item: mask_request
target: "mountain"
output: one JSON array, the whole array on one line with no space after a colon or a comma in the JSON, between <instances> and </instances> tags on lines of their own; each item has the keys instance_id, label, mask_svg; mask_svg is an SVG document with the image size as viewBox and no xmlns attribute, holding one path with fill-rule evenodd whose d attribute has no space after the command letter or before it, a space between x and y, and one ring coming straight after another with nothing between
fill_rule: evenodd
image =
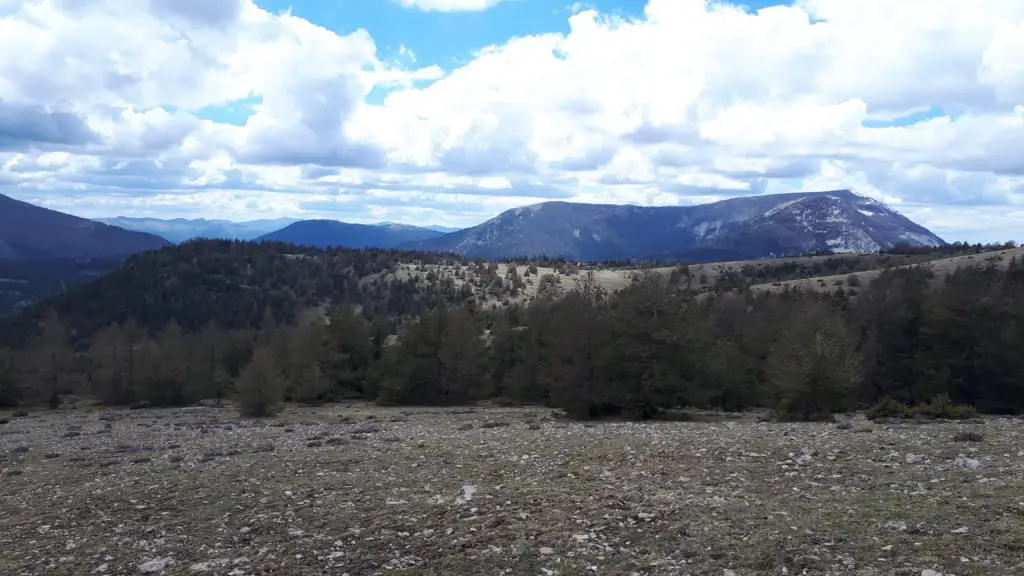
<instances>
[{"instance_id":1,"label":"mountain","mask_svg":"<svg viewBox=\"0 0 1024 576\"><path fill-rule=\"evenodd\" d=\"M85 258L108 259L120 259L142 251L161 248L170 245L168 241L156 235L128 230L40 207L0 195L0 260L81 259Z\"/></svg>"},{"instance_id":2,"label":"mountain","mask_svg":"<svg viewBox=\"0 0 1024 576\"><path fill-rule=\"evenodd\" d=\"M440 232L408 225L387 223L376 225L353 224L331 220L306 220L291 224L280 230L261 236L259 240L281 241L304 246L361 248L365 247L392 248L405 243L415 242L441 236Z\"/></svg>"},{"instance_id":3,"label":"mountain","mask_svg":"<svg viewBox=\"0 0 1024 576\"><path fill-rule=\"evenodd\" d=\"M446 234L462 230L462 228L449 227L436 225L427 225L423 226L419 226L418 228L435 231L444 234ZM377 223L373 226L409 226L407 225L386 221L384 222Z\"/></svg>"},{"instance_id":4,"label":"mountain","mask_svg":"<svg viewBox=\"0 0 1024 576\"><path fill-rule=\"evenodd\" d=\"M239 222L215 219L191 219L177 218L173 219L141 218L119 216L117 217L96 219L97 221L127 229L155 234L175 243L179 243L196 238L252 240L301 220L293 218L263 219Z\"/></svg>"},{"instance_id":5,"label":"mountain","mask_svg":"<svg viewBox=\"0 0 1024 576\"><path fill-rule=\"evenodd\" d=\"M403 247L494 259L523 256L558 256L585 261L636 259L658 259L703 262L768 258L827 251L839 253L872 252L898 245L941 246L945 241L882 203L846 190L822 192L767 195L737 198L704 205L677 207L648 207L550 202L509 210L480 225L446 235L409 243Z\"/></svg>"},{"instance_id":6,"label":"mountain","mask_svg":"<svg viewBox=\"0 0 1024 576\"><path fill-rule=\"evenodd\" d=\"M76 338L87 338L101 328L134 318L142 328L157 332L173 319L187 332L198 331L211 322L229 329L259 327L268 309L281 324L293 322L301 310L340 303L356 306L368 315L398 318L414 317L442 303L459 303L474 296L474 287L467 282L460 285L452 274L412 276L416 266L435 266L453 261L451 256L380 249L322 249L275 242L247 242L228 240L195 240L162 250L144 252L127 259L113 271L83 285L56 293L51 299L24 306L19 314L0 318L0 347L22 345L31 336L48 309L53 308L74 332ZM486 267L470 270L470 261L461 261L465 276L489 272ZM495 273L490 281L501 282Z\"/></svg>"},{"instance_id":7,"label":"mountain","mask_svg":"<svg viewBox=\"0 0 1024 576\"><path fill-rule=\"evenodd\" d=\"M431 230L445 234L456 232L464 228L449 227L436 225L430 225L422 227L426 229Z\"/></svg>"}]
</instances>

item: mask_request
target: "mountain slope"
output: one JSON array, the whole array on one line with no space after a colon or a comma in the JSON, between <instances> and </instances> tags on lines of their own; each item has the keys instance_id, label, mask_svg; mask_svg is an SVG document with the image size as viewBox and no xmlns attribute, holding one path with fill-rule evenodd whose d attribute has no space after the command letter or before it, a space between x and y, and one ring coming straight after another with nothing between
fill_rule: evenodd
<instances>
[{"instance_id":1,"label":"mountain slope","mask_svg":"<svg viewBox=\"0 0 1024 576\"><path fill-rule=\"evenodd\" d=\"M258 240L280 241L305 246L310 246L323 248L334 247L361 248L365 247L392 248L404 243L415 242L442 236L442 233L412 226L397 224L373 225L354 224L330 220L306 220L291 224L280 230L261 236Z\"/></svg>"},{"instance_id":2,"label":"mountain slope","mask_svg":"<svg viewBox=\"0 0 1024 576\"><path fill-rule=\"evenodd\" d=\"M901 242L917 245L943 245L943 240L883 204L846 190L826 192L772 195L737 198L704 205L681 207L647 207L549 202L508 211L476 227L405 245L416 249L457 253L473 257L498 258L541 255L558 256L581 260L642 259L675 259L706 262L718 260L766 258L820 251L847 252L868 252L889 248Z\"/></svg>"},{"instance_id":3,"label":"mountain slope","mask_svg":"<svg viewBox=\"0 0 1024 576\"><path fill-rule=\"evenodd\" d=\"M0 259L16 260L71 259L86 258L119 259L142 251L161 248L170 245L168 241L155 235L132 231L47 209L0 195Z\"/></svg>"},{"instance_id":4,"label":"mountain slope","mask_svg":"<svg viewBox=\"0 0 1024 576\"><path fill-rule=\"evenodd\" d=\"M96 219L96 221L120 227L125 229L156 234L174 243L178 243L197 238L252 240L285 227L300 220L292 218L266 219L238 222L226 220L190 219L178 218L170 219L124 217L117 217Z\"/></svg>"}]
</instances>

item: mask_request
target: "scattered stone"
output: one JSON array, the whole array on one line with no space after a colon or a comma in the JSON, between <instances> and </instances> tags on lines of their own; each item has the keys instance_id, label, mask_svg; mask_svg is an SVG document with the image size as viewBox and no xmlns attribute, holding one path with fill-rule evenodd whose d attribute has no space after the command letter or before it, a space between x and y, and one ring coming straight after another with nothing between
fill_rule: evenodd
<instances>
[{"instance_id":1,"label":"scattered stone","mask_svg":"<svg viewBox=\"0 0 1024 576\"><path fill-rule=\"evenodd\" d=\"M30 450L29 446L25 445L21 445L15 447L10 450L11 453L26 453L30 451Z\"/></svg>"},{"instance_id":2,"label":"scattered stone","mask_svg":"<svg viewBox=\"0 0 1024 576\"><path fill-rule=\"evenodd\" d=\"M853 429L853 424L849 422L841 422L836 425L836 428L842 430L846 430Z\"/></svg>"},{"instance_id":3,"label":"scattered stone","mask_svg":"<svg viewBox=\"0 0 1024 576\"><path fill-rule=\"evenodd\" d=\"M275 444L268 442L265 442L257 444L253 447L253 453L260 453L273 452L275 449Z\"/></svg>"},{"instance_id":4,"label":"scattered stone","mask_svg":"<svg viewBox=\"0 0 1024 576\"><path fill-rule=\"evenodd\" d=\"M375 424L364 424L357 427L350 431L353 434L372 434L380 432L382 430L380 426Z\"/></svg>"},{"instance_id":5,"label":"scattered stone","mask_svg":"<svg viewBox=\"0 0 1024 576\"><path fill-rule=\"evenodd\" d=\"M984 465L978 459L970 458L959 455L954 461L954 466L958 468L972 470L981 468Z\"/></svg>"},{"instance_id":6,"label":"scattered stone","mask_svg":"<svg viewBox=\"0 0 1024 576\"><path fill-rule=\"evenodd\" d=\"M532 423L528 425L528 429L531 430L538 431L536 430L541 430L541 425L536 423Z\"/></svg>"},{"instance_id":7,"label":"scattered stone","mask_svg":"<svg viewBox=\"0 0 1024 576\"><path fill-rule=\"evenodd\" d=\"M12 416L15 418L21 418L26 417L30 414L27 411L21 410L13 413Z\"/></svg>"},{"instance_id":8,"label":"scattered stone","mask_svg":"<svg viewBox=\"0 0 1024 576\"><path fill-rule=\"evenodd\" d=\"M47 453L43 455L44 459L53 459L60 458L62 454L56 453Z\"/></svg>"},{"instance_id":9,"label":"scattered stone","mask_svg":"<svg viewBox=\"0 0 1024 576\"><path fill-rule=\"evenodd\" d=\"M323 443L319 441L311 441L306 443L306 447L311 448L318 447L322 447Z\"/></svg>"},{"instance_id":10,"label":"scattered stone","mask_svg":"<svg viewBox=\"0 0 1024 576\"><path fill-rule=\"evenodd\" d=\"M7 418L0 418L0 425L4 425L9 423L11 419Z\"/></svg>"},{"instance_id":11,"label":"scattered stone","mask_svg":"<svg viewBox=\"0 0 1024 576\"><path fill-rule=\"evenodd\" d=\"M474 425L471 423L464 423L458 427L459 432L460 431L466 431L470 430L474 428Z\"/></svg>"},{"instance_id":12,"label":"scattered stone","mask_svg":"<svg viewBox=\"0 0 1024 576\"><path fill-rule=\"evenodd\" d=\"M488 421L481 424L479 428L485 429L489 429L505 427L509 426L508 422L500 421Z\"/></svg>"},{"instance_id":13,"label":"scattered stone","mask_svg":"<svg viewBox=\"0 0 1024 576\"><path fill-rule=\"evenodd\" d=\"M131 460L129 461L133 464L144 464L152 462L150 457L139 457Z\"/></svg>"},{"instance_id":14,"label":"scattered stone","mask_svg":"<svg viewBox=\"0 0 1024 576\"><path fill-rule=\"evenodd\" d=\"M20 470L8 470L7 473L8 476L21 476L24 472Z\"/></svg>"},{"instance_id":15,"label":"scattered stone","mask_svg":"<svg viewBox=\"0 0 1024 576\"><path fill-rule=\"evenodd\" d=\"M332 437L325 440L324 444L329 446L340 445L347 443L346 439L339 437Z\"/></svg>"},{"instance_id":16,"label":"scattered stone","mask_svg":"<svg viewBox=\"0 0 1024 576\"><path fill-rule=\"evenodd\" d=\"M172 454L167 457L169 462L174 463L179 463L183 461L184 457L180 455L176 454Z\"/></svg>"},{"instance_id":17,"label":"scattered stone","mask_svg":"<svg viewBox=\"0 0 1024 576\"><path fill-rule=\"evenodd\" d=\"M172 563L172 559L168 558L158 558L149 560L139 565L139 571L143 573L155 573L164 571L168 565Z\"/></svg>"},{"instance_id":18,"label":"scattered stone","mask_svg":"<svg viewBox=\"0 0 1024 576\"><path fill-rule=\"evenodd\" d=\"M73 438L81 436L81 433L77 431L69 431L60 436L63 438Z\"/></svg>"}]
</instances>

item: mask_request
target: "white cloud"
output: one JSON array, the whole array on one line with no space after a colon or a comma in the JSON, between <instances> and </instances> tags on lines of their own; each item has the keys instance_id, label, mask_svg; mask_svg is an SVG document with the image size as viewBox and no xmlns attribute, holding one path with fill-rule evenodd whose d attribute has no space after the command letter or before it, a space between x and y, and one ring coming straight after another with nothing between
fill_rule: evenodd
<instances>
[{"instance_id":1,"label":"white cloud","mask_svg":"<svg viewBox=\"0 0 1024 576\"><path fill-rule=\"evenodd\" d=\"M402 6L406 8L412 8L424 11L449 12L476 12L486 10L499 4L502 0L395 0Z\"/></svg>"},{"instance_id":2,"label":"white cloud","mask_svg":"<svg viewBox=\"0 0 1024 576\"><path fill-rule=\"evenodd\" d=\"M569 16L569 33L522 36L481 50L458 68L417 67L412 38L391 52L398 60L382 61L370 29L342 35L287 13L271 15L248 0L217 2L149 0L30 0L0 11L0 192L39 199L82 213L190 213L203 210L232 217L312 214L466 225L506 208L547 198L616 203L681 204L763 192L850 187L897 205L948 237L981 234L989 221L992 240L1009 231L1007 214L1019 214L1024 198L1024 0L987 0L982 7L956 0L807 0L750 13L723 3L694 0L648 0L642 19L626 20L577 5ZM245 99L255 99L254 112L242 126L196 118L198 111ZM420 10L484 10L495 0L398 0ZM951 115L901 127L866 128L863 121L895 118L937 107ZM366 101L373 88L390 91L384 100Z\"/></svg>"}]
</instances>

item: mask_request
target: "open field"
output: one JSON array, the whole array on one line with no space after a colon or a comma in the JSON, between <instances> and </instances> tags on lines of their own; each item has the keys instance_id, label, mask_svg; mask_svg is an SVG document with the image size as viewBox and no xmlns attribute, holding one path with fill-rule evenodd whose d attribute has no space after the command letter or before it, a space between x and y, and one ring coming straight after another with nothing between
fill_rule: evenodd
<instances>
[{"instance_id":1,"label":"open field","mask_svg":"<svg viewBox=\"0 0 1024 576\"><path fill-rule=\"evenodd\" d=\"M452 278L457 286L473 283L477 298L493 307L509 302L527 303L536 297L541 277L552 274L562 290L571 289L579 275L565 275L549 267L537 267L537 273L525 279L525 286L516 296L511 295L506 286L498 292L491 291L482 284L478 275L464 267L460 278L453 266L407 263L401 265L395 274L396 278L405 280L419 276L422 280L431 273L441 278ZM809 267L842 257L857 257L852 254L841 254L695 264L689 266L690 277L689 286L697 290L711 290L726 273L741 273L748 267L759 268L794 263ZM1024 247L1014 249L944 258L913 264L930 268L936 272L936 279L940 280L950 271L967 266L984 265L991 263L1004 267L1014 258L1024 258ZM819 276L749 285L752 291L759 292L798 288L808 290L833 291L839 286L851 288L847 281L851 273ZM641 268L592 269L596 283L607 291L612 292L628 287ZM866 285L881 273L881 268L854 272L860 285ZM497 263L499 277L506 278L509 265L505 263ZM668 275L674 267L657 267L647 271ZM890 256L898 260L911 261L917 256ZM526 266L520 264L517 268L521 276Z\"/></svg>"},{"instance_id":2,"label":"open field","mask_svg":"<svg viewBox=\"0 0 1024 576\"><path fill-rule=\"evenodd\" d=\"M919 265L935 272L936 280L941 280L949 273L957 269L969 266L984 266L990 263L1005 269L1013 258L1024 259L1024 247L1019 248L971 255L959 256L931 261ZM751 286L752 291L777 291L788 287L792 289L798 288L808 290L833 291L839 285L848 287L845 282L849 274L809 278L762 284ZM861 283L865 285L881 274L881 270L870 270L855 273Z\"/></svg>"},{"instance_id":3,"label":"open field","mask_svg":"<svg viewBox=\"0 0 1024 576\"><path fill-rule=\"evenodd\" d=\"M1024 573L1024 420L992 419L961 424L870 423L857 417L842 425L757 423L752 416L711 422L564 423L532 408L394 409L351 405L290 409L273 421L238 420L232 410L209 407L153 411L65 410L16 418L0 413L0 467L0 573L7 574L545 574L729 574L987 575ZM981 442L954 442L954 434L967 428L984 434ZM954 464L959 453L977 459L983 467L967 470Z\"/></svg>"}]
</instances>

